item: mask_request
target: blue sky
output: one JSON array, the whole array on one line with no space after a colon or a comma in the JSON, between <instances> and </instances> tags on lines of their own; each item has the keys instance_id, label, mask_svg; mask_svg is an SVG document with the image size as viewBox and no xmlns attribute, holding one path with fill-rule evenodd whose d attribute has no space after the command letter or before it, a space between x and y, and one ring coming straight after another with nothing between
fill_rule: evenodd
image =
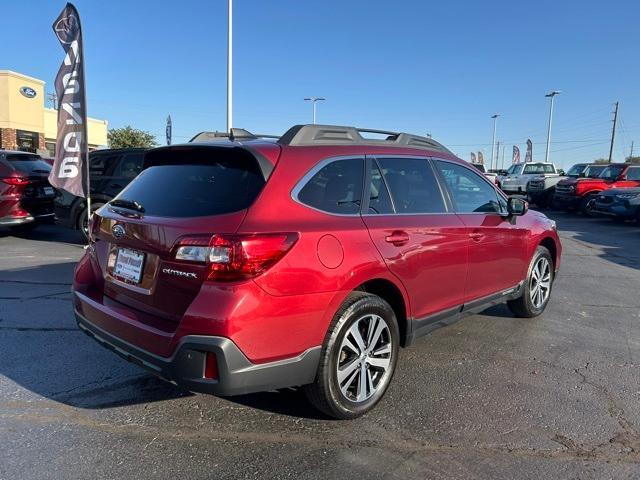
<instances>
[{"instance_id":1,"label":"blue sky","mask_svg":"<svg viewBox=\"0 0 640 480\"><path fill-rule=\"evenodd\" d=\"M234 88L235 94L234 125L262 133L280 134L293 124L311 122L311 106L301 100L308 95L326 96L327 101L318 105L318 122L424 133L428 132L467 160L471 150L491 154L492 114L499 111L498 138L508 146L504 164L509 163L512 144L524 151L527 137L534 141L534 159L544 159L548 103L543 95L553 88L564 92L556 100L551 159L563 166L608 155L613 102L620 100L620 118L613 158L621 161L635 139L640 153L640 110L637 18L640 14L640 2L629 0L609 2L585 1L446 1L234 0ZM174 142L185 141L199 131L226 128L226 1L110 1L76 0L84 31L89 115L109 120L111 128L128 124L155 133L163 143L166 115L171 114L174 126ZM65 3L61 1L10 1L3 9L1 69L13 70L46 80L48 92L64 54L50 27Z\"/></svg>"}]
</instances>

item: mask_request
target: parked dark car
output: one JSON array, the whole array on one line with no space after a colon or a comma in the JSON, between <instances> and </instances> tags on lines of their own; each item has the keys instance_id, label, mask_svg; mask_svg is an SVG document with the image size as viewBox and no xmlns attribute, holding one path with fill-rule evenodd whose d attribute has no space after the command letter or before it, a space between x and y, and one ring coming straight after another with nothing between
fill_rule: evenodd
<instances>
[{"instance_id":1,"label":"parked dark car","mask_svg":"<svg viewBox=\"0 0 640 480\"><path fill-rule=\"evenodd\" d=\"M337 418L354 418L370 410L383 396L393 376L401 345L408 346L413 340L470 313L504 301L517 317L537 317L545 310L561 260L561 246L554 222L539 212L528 211L525 200L505 197L486 177L431 138L386 131L386 140L368 140L364 135L373 131L338 126L300 125L290 129L276 142L253 139L193 143L158 148L145 153L144 171L112 201L93 215L89 245L74 272L73 297L76 318L84 333L126 359L192 391L234 395L303 385L310 401L323 412Z\"/></svg>"},{"instance_id":2,"label":"parked dark car","mask_svg":"<svg viewBox=\"0 0 640 480\"><path fill-rule=\"evenodd\" d=\"M142 170L144 153L147 149L139 148L130 149L109 149L93 151L89 156L92 211L96 210L114 198ZM81 230L86 237L87 231L87 209L86 200L75 196L65 191L58 191L55 201L55 210L59 224L71 228Z\"/></svg>"},{"instance_id":3,"label":"parked dark car","mask_svg":"<svg viewBox=\"0 0 640 480\"><path fill-rule=\"evenodd\" d=\"M55 191L47 180L52 167L36 154L18 151L0 150L0 225L11 227L15 230L29 230L44 222L53 222L55 217L53 202Z\"/></svg>"},{"instance_id":4,"label":"parked dark car","mask_svg":"<svg viewBox=\"0 0 640 480\"><path fill-rule=\"evenodd\" d=\"M594 211L599 214L605 215L623 221L637 219L640 223L640 188L614 188L616 189L605 190L596 197Z\"/></svg>"}]
</instances>

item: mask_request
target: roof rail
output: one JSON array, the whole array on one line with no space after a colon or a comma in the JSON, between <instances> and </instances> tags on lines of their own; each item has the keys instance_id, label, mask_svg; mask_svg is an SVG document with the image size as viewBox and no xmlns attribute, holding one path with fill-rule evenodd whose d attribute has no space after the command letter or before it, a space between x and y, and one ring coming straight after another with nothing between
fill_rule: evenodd
<instances>
[{"instance_id":1,"label":"roof rail","mask_svg":"<svg viewBox=\"0 0 640 480\"><path fill-rule=\"evenodd\" d=\"M438 142L428 137L405 133L343 126L309 124L305 125L297 125L289 129L277 142L283 145L294 146L325 145L365 145L388 146L401 146L420 149L442 151L448 153L453 153ZM362 133L380 134L387 137L380 139L365 138Z\"/></svg>"},{"instance_id":2,"label":"roof rail","mask_svg":"<svg viewBox=\"0 0 640 480\"><path fill-rule=\"evenodd\" d=\"M261 138L271 138L276 139L280 138L280 136L259 134L254 134L245 129L237 128L231 128L229 132L217 132L219 131L212 132L204 131L197 134L189 140L189 143L197 143L213 141L219 141L227 139L230 141L241 140L253 140Z\"/></svg>"}]
</instances>

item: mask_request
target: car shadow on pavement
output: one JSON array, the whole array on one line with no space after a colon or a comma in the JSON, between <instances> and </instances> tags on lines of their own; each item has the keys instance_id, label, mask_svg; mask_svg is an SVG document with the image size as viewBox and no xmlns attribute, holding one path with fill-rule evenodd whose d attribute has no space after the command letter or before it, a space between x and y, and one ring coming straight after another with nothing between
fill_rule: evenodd
<instances>
[{"instance_id":1,"label":"car shadow on pavement","mask_svg":"<svg viewBox=\"0 0 640 480\"><path fill-rule=\"evenodd\" d=\"M636 249L640 241L640 224L633 222L617 222L611 219L599 217L593 218L587 218L579 214L554 211L542 211L548 216L556 221L561 232L573 233L572 238L580 243L586 248L593 250L600 250L597 255L601 258L613 263L635 269L640 271L640 250Z\"/></svg>"},{"instance_id":2,"label":"car shadow on pavement","mask_svg":"<svg viewBox=\"0 0 640 480\"><path fill-rule=\"evenodd\" d=\"M85 241L80 231L49 224L42 224L33 230L27 231L18 231L5 227L0 227L0 238L11 237L34 241L49 242L58 242L76 245L83 245Z\"/></svg>"}]
</instances>

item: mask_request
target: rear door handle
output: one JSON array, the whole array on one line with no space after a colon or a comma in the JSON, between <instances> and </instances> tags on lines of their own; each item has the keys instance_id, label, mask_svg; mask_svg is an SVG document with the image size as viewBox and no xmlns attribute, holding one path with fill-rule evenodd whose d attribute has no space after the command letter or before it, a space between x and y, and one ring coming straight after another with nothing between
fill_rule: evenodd
<instances>
[{"instance_id":1,"label":"rear door handle","mask_svg":"<svg viewBox=\"0 0 640 480\"><path fill-rule=\"evenodd\" d=\"M477 230L473 230L469 235L473 241L480 242L485 236L484 234Z\"/></svg>"},{"instance_id":2,"label":"rear door handle","mask_svg":"<svg viewBox=\"0 0 640 480\"><path fill-rule=\"evenodd\" d=\"M401 246L407 243L410 239L409 234L403 231L393 231L391 234L385 237L385 241L392 244L396 246Z\"/></svg>"}]
</instances>

